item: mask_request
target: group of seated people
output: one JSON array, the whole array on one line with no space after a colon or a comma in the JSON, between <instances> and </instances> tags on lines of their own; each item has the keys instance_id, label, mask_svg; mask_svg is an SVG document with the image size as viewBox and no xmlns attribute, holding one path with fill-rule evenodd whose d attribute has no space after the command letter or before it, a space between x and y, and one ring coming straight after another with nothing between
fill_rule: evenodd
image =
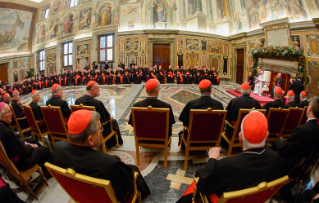
<instances>
[{"instance_id":1,"label":"group of seated people","mask_svg":"<svg viewBox=\"0 0 319 203\"><path fill-rule=\"evenodd\" d=\"M70 143L64 142L57 142L52 155L46 147L42 147L37 141L31 139L23 141L18 139L9 127L12 119L12 113L7 103L0 102L0 139L9 157L15 164L20 171L29 168L38 163L48 178L49 176L43 164L47 161L64 168L73 168L76 172L90 176L110 180L118 200L123 203L128 199L132 191L133 171L139 171L137 167L124 164L118 157L92 150L100 144L100 134L110 130L108 126L101 127L101 123L110 119L109 115L102 102L94 98L99 95L99 84L91 80L87 85L87 94L77 99L75 103L90 106L95 106L96 112L81 110L71 113L65 101L61 99L63 93L62 88L58 83L52 86L52 97L45 105L60 106L64 117L68 120L68 128ZM296 127L287 141L275 140L271 149L264 146L268 135L268 123L266 117L261 112L253 111L244 118L241 124L240 140L243 144L243 153L219 160L220 152L220 147L211 148L208 153L209 159L205 167L199 170L194 175L199 178L196 189L210 198L220 197L224 192L238 190L257 185L263 181L271 181L286 174L293 164L303 157L308 156L319 149L319 143L317 118L319 120L319 98L315 96L311 99L307 111L307 120L306 124ZM210 80L205 79L198 83L201 95L199 99L188 102L180 115L179 120L183 122L184 126L188 127L190 111L192 109L223 109L221 102L211 98L212 85ZM146 82L145 87L147 95L146 99L134 104L134 107L170 108L169 116L170 132L175 121L171 105L157 99L160 89L160 82L156 79L151 79ZM243 83L241 87L242 96L231 100L226 108L228 121L233 122L237 120L238 113L241 108L250 109L255 108L260 110L261 107L257 101L250 96L251 87L247 83ZM267 103L263 108L267 109L272 108L285 107L281 100L283 95L281 87L275 87L275 101ZM147 198L151 192L140 173L137 182L138 188L142 194L142 199ZM178 202L192 202L192 193L188 190ZM132 124L132 115L130 115L129 124ZM34 99L35 91L32 96L34 103L38 101ZM230 129L225 129L227 134ZM119 137L119 143L123 143Z\"/></svg>"},{"instance_id":2,"label":"group of seated people","mask_svg":"<svg viewBox=\"0 0 319 203\"><path fill-rule=\"evenodd\" d=\"M58 84L62 86L87 85L90 81L95 81L101 85L108 84L106 85L119 84L141 84L142 81L146 82L150 79L158 79L161 84L168 83L173 83L177 80L177 84L199 84L200 81L204 79L209 79L213 85L218 85L220 81L218 74L214 67L210 70L205 67L194 66L192 69L190 66L182 67L177 66L173 71L172 66L167 67L167 71L160 66L154 65L154 67L132 65L130 68L127 66L121 65L115 70L111 69L110 67L106 68L103 66L100 71L98 68L85 68L81 70L77 69L75 71L71 70L64 70L64 73L60 74L53 73L35 76L24 79L21 81L15 81L12 86L8 82L3 86L1 82L0 88L3 88L11 97L14 90L18 90L22 96L30 93L34 90L52 87L53 84Z\"/></svg>"}]
</instances>

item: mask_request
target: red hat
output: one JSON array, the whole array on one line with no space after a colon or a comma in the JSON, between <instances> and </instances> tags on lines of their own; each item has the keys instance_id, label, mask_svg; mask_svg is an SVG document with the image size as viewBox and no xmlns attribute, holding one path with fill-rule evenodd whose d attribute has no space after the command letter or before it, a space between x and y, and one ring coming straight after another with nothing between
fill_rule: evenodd
<instances>
[{"instance_id":1,"label":"red hat","mask_svg":"<svg viewBox=\"0 0 319 203\"><path fill-rule=\"evenodd\" d=\"M7 92L4 90L0 93L3 95Z\"/></svg>"},{"instance_id":2,"label":"red hat","mask_svg":"<svg viewBox=\"0 0 319 203\"><path fill-rule=\"evenodd\" d=\"M33 90L31 93L31 95L34 95L37 91L38 90Z\"/></svg>"},{"instance_id":3,"label":"red hat","mask_svg":"<svg viewBox=\"0 0 319 203\"><path fill-rule=\"evenodd\" d=\"M266 117L261 113L257 111L252 111L244 118L241 124L241 129L242 135L249 143L256 144L261 143L266 137L268 129L268 123Z\"/></svg>"},{"instance_id":4,"label":"red hat","mask_svg":"<svg viewBox=\"0 0 319 203\"><path fill-rule=\"evenodd\" d=\"M307 96L307 93L304 91L303 91L300 93L304 96Z\"/></svg>"},{"instance_id":5,"label":"red hat","mask_svg":"<svg viewBox=\"0 0 319 203\"><path fill-rule=\"evenodd\" d=\"M282 89L281 87L276 87L275 90L276 94L281 95L283 94Z\"/></svg>"},{"instance_id":6,"label":"red hat","mask_svg":"<svg viewBox=\"0 0 319 203\"><path fill-rule=\"evenodd\" d=\"M4 98L5 98L10 95L7 93L5 93L3 97Z\"/></svg>"},{"instance_id":7,"label":"red hat","mask_svg":"<svg viewBox=\"0 0 319 203\"><path fill-rule=\"evenodd\" d=\"M14 93L19 93L19 91L15 89L13 92Z\"/></svg>"},{"instance_id":8,"label":"red hat","mask_svg":"<svg viewBox=\"0 0 319 203\"><path fill-rule=\"evenodd\" d=\"M1 102L0 105L0 111L5 107L6 103L5 102Z\"/></svg>"},{"instance_id":9,"label":"red hat","mask_svg":"<svg viewBox=\"0 0 319 203\"><path fill-rule=\"evenodd\" d=\"M68 129L69 133L74 135L78 134L82 132L86 129L90 122L92 118L92 112L88 110L78 110L74 112L73 112L70 117L68 121Z\"/></svg>"},{"instance_id":10,"label":"red hat","mask_svg":"<svg viewBox=\"0 0 319 203\"><path fill-rule=\"evenodd\" d=\"M211 84L210 80L206 79L202 80L199 84L199 88L201 89L205 89L211 86Z\"/></svg>"},{"instance_id":11,"label":"red hat","mask_svg":"<svg viewBox=\"0 0 319 203\"><path fill-rule=\"evenodd\" d=\"M97 81L89 81L87 85L87 87L89 87L97 83L95 82Z\"/></svg>"},{"instance_id":12,"label":"red hat","mask_svg":"<svg viewBox=\"0 0 319 203\"><path fill-rule=\"evenodd\" d=\"M51 88L52 92L54 90L59 86L61 85L58 84L53 84Z\"/></svg>"},{"instance_id":13,"label":"red hat","mask_svg":"<svg viewBox=\"0 0 319 203\"><path fill-rule=\"evenodd\" d=\"M241 85L241 89L245 90L249 90L251 88L249 84L248 83L244 83Z\"/></svg>"},{"instance_id":14,"label":"red hat","mask_svg":"<svg viewBox=\"0 0 319 203\"><path fill-rule=\"evenodd\" d=\"M294 96L294 92L291 90L289 90L287 94L287 95L291 97Z\"/></svg>"},{"instance_id":15,"label":"red hat","mask_svg":"<svg viewBox=\"0 0 319 203\"><path fill-rule=\"evenodd\" d=\"M155 89L158 85L158 80L156 79L150 79L146 82L145 87L147 91L151 91Z\"/></svg>"}]
</instances>

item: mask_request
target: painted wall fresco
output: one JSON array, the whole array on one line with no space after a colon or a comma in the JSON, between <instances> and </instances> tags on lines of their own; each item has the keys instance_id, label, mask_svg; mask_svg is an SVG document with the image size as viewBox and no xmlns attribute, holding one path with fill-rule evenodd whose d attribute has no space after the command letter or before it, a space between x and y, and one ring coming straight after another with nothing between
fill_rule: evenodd
<instances>
[{"instance_id":1,"label":"painted wall fresco","mask_svg":"<svg viewBox=\"0 0 319 203\"><path fill-rule=\"evenodd\" d=\"M176 36L176 46L177 54L176 52L177 59L175 65L184 66L184 67L188 65L193 68L193 66L207 67L208 68L215 67L218 71L221 77L223 76L225 77L230 76L228 53L229 53L229 42L224 40L218 40L209 38L195 37L180 35Z\"/></svg>"},{"instance_id":2,"label":"painted wall fresco","mask_svg":"<svg viewBox=\"0 0 319 203\"><path fill-rule=\"evenodd\" d=\"M130 4L126 5L121 5L120 13L120 17L121 21L120 22L120 26L123 30L127 29L129 30L141 28L141 21L142 23L141 14L141 5L139 4Z\"/></svg>"},{"instance_id":3,"label":"painted wall fresco","mask_svg":"<svg viewBox=\"0 0 319 203\"><path fill-rule=\"evenodd\" d=\"M46 53L46 73L49 75L51 72L52 74L56 72L56 48L53 49L49 50L48 50L44 53Z\"/></svg>"},{"instance_id":4,"label":"painted wall fresco","mask_svg":"<svg viewBox=\"0 0 319 203\"><path fill-rule=\"evenodd\" d=\"M32 57L22 57L20 58L15 58L10 61L9 68L11 67L12 73L12 75L10 76L8 76L12 78L12 81L15 81L15 79L19 81L24 79L26 78L30 68L32 68L33 61Z\"/></svg>"},{"instance_id":5,"label":"painted wall fresco","mask_svg":"<svg viewBox=\"0 0 319 203\"><path fill-rule=\"evenodd\" d=\"M314 17L319 17L318 0L214 0L209 1L203 0L151 0L147 1L137 0L79 0L79 5L71 8L70 9L68 0L52 0L51 4L45 5L38 9L39 18L36 26L36 33L40 36L35 39L35 45L41 43L62 37L65 35L80 31L86 32L86 31L99 29L113 25L119 25L119 31L150 29L173 29L195 31L198 25L191 24L195 13L199 13L207 19L200 21L206 21L207 28L202 31L226 36L242 32L246 32L260 28L260 23L286 17L290 17L293 22L308 20ZM57 34L52 30L53 20L58 17L59 26ZM49 19L44 19L44 12L46 7L50 7ZM43 29L44 23L46 35L45 37L40 37Z\"/></svg>"},{"instance_id":6,"label":"painted wall fresco","mask_svg":"<svg viewBox=\"0 0 319 203\"><path fill-rule=\"evenodd\" d=\"M319 61L308 61L308 73L309 71L308 78L310 79L309 84L307 88L308 97L310 98L314 96L319 96L319 90L318 92L319 86Z\"/></svg>"},{"instance_id":7,"label":"painted wall fresco","mask_svg":"<svg viewBox=\"0 0 319 203\"><path fill-rule=\"evenodd\" d=\"M147 60L147 35L135 35L131 36L119 37L118 40L119 44L118 49L118 54L119 62L123 62L125 64L130 64L132 60L133 61L139 66L140 65L150 65L148 61Z\"/></svg>"},{"instance_id":8,"label":"painted wall fresco","mask_svg":"<svg viewBox=\"0 0 319 203\"><path fill-rule=\"evenodd\" d=\"M80 71L81 70L87 65L91 65L91 41L84 41L76 43L75 44L75 51L76 69L77 67Z\"/></svg>"},{"instance_id":9,"label":"painted wall fresco","mask_svg":"<svg viewBox=\"0 0 319 203\"><path fill-rule=\"evenodd\" d=\"M11 52L15 52L28 51L31 49L33 29L35 18L36 9L19 5L7 3L2 3L0 6L0 54Z\"/></svg>"}]
</instances>

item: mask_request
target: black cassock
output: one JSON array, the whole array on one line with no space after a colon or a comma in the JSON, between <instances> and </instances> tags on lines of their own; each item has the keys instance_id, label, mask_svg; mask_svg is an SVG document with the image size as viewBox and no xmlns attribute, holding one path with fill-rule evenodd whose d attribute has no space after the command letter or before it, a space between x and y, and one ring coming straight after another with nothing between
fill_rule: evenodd
<instances>
[{"instance_id":1,"label":"black cassock","mask_svg":"<svg viewBox=\"0 0 319 203\"><path fill-rule=\"evenodd\" d=\"M266 109L267 110L267 114L265 115L268 115L268 112L270 108L277 108L282 107L280 108L285 108L285 106L283 102L279 99L272 101L265 104L262 108L262 109Z\"/></svg>"},{"instance_id":2,"label":"black cassock","mask_svg":"<svg viewBox=\"0 0 319 203\"><path fill-rule=\"evenodd\" d=\"M227 112L227 116L226 117L227 121L232 122L238 121L237 120L238 116L240 108L241 109L252 109L253 107L256 109L261 109L261 107L258 101L251 97L247 94L245 94L240 97L235 98L230 101L226 108ZM232 136L233 132L233 128L229 127L230 126L226 125L226 134L230 137Z\"/></svg>"},{"instance_id":3,"label":"black cassock","mask_svg":"<svg viewBox=\"0 0 319 203\"><path fill-rule=\"evenodd\" d=\"M169 136L173 135L172 134L172 126L175 122L175 120L172 109L170 104L167 103L157 99L156 97L147 97L146 99L141 101L134 104L133 107L146 107L151 106L154 108L168 108L170 109L169 118ZM132 125L133 127L132 114L130 114L130 118L128 124Z\"/></svg>"},{"instance_id":4,"label":"black cassock","mask_svg":"<svg viewBox=\"0 0 319 203\"><path fill-rule=\"evenodd\" d=\"M210 158L204 168L198 170L195 174L195 176L200 178L197 184L197 190L203 194L208 196L215 193L219 198L225 192L234 191L256 186L263 181L269 182L279 178L287 174L287 160L283 158L276 152L268 148L256 148L246 150L240 154L234 155L233 156L218 160ZM192 194L182 197L177 203L192 202Z\"/></svg>"},{"instance_id":5,"label":"black cassock","mask_svg":"<svg viewBox=\"0 0 319 203\"><path fill-rule=\"evenodd\" d=\"M13 100L11 101L11 105L16 116L16 118L20 118L25 117L25 114L23 109L17 101ZM23 119L18 121L21 128L22 129L29 127L29 123L28 123L27 119Z\"/></svg>"},{"instance_id":6,"label":"black cassock","mask_svg":"<svg viewBox=\"0 0 319 203\"><path fill-rule=\"evenodd\" d=\"M222 103L212 98L210 97L212 96L202 96L199 98L188 102L182 111L180 115L179 120L182 121L184 126L188 127L189 124L190 112L191 109L202 109L207 110L205 109L210 108L213 110L224 110ZM186 140L188 136L188 131L186 130L185 129L184 136ZM180 133L179 131L179 135L183 133L183 131L181 131ZM183 150L185 148L183 144L182 146ZM178 142L181 143L181 141Z\"/></svg>"},{"instance_id":7,"label":"black cassock","mask_svg":"<svg viewBox=\"0 0 319 203\"><path fill-rule=\"evenodd\" d=\"M77 146L70 143L64 142L57 142L55 146L54 154L55 160L55 164L60 167L65 168L72 168L78 173L101 179L109 180L111 183L118 200L121 202L126 202L133 190L133 171L139 172L138 168L133 165L127 165L120 160L120 158L115 155L111 155L98 152L89 147L81 146ZM137 188L142 192L142 200L149 195L150 191L141 174L138 175L137 182Z\"/></svg>"},{"instance_id":8,"label":"black cassock","mask_svg":"<svg viewBox=\"0 0 319 203\"><path fill-rule=\"evenodd\" d=\"M56 96L52 96L52 98L51 98L46 102L46 106L50 105L53 106L59 106L61 108L62 114L64 118L69 119L70 115L71 115L71 111L69 107L67 102L64 100L63 100Z\"/></svg>"},{"instance_id":9,"label":"black cassock","mask_svg":"<svg viewBox=\"0 0 319 203\"><path fill-rule=\"evenodd\" d=\"M109 113L106 109L103 103L99 100L95 99L92 97L88 95L85 95L79 98L75 101L75 105L79 105L82 104L88 106L94 106L96 111L100 114L100 119L101 123L103 123L110 120L111 117ZM123 145L123 140L122 140L120 131L118 125L117 121L114 118L112 122L113 130L117 131L118 139L119 144ZM113 137L109 139L106 143L107 148L110 148L116 145L116 139L114 135ZM104 128L103 135L106 136L111 132L110 125L110 123L108 123L103 126Z\"/></svg>"},{"instance_id":10,"label":"black cassock","mask_svg":"<svg viewBox=\"0 0 319 203\"><path fill-rule=\"evenodd\" d=\"M34 101L32 101L29 106L30 106L33 112L34 116L36 120L43 120L43 117L40 106Z\"/></svg>"},{"instance_id":11,"label":"black cassock","mask_svg":"<svg viewBox=\"0 0 319 203\"><path fill-rule=\"evenodd\" d=\"M304 100L302 101L298 104L299 109L300 108L304 108L305 106L309 106L309 101L305 100ZM296 98L296 95L295 96Z\"/></svg>"},{"instance_id":12,"label":"black cassock","mask_svg":"<svg viewBox=\"0 0 319 203\"><path fill-rule=\"evenodd\" d=\"M294 100L297 105L300 103L300 95L301 91L305 90L304 89L304 85L298 80L294 81L289 85L288 91L289 90L293 90L295 97L295 99Z\"/></svg>"},{"instance_id":13,"label":"black cassock","mask_svg":"<svg viewBox=\"0 0 319 203\"><path fill-rule=\"evenodd\" d=\"M289 109L291 107L297 107L296 103L293 101L290 102L286 105L285 106L286 109Z\"/></svg>"},{"instance_id":14,"label":"black cassock","mask_svg":"<svg viewBox=\"0 0 319 203\"><path fill-rule=\"evenodd\" d=\"M13 131L9 128L8 124L4 123L5 122L0 121L0 139L5 149L9 159L12 160L16 167L20 170L26 170L32 168L35 164L39 164L44 172L47 171L43 164L46 162L51 162L53 157L48 148L42 146L38 144L39 147L35 148L29 145L26 145L25 142L33 142L30 140L21 140L17 138Z\"/></svg>"}]
</instances>

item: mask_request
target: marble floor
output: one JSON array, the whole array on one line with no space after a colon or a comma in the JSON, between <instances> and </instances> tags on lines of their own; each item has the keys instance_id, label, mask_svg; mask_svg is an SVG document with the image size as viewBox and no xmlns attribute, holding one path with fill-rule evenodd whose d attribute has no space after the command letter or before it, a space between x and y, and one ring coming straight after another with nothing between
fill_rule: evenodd
<instances>
[{"instance_id":1,"label":"marble floor","mask_svg":"<svg viewBox=\"0 0 319 203\"><path fill-rule=\"evenodd\" d=\"M171 104L174 114L176 122L173 126L173 133L172 146L168 158L168 168L163 167L164 154L162 150L145 148L142 148L140 152L141 163L139 167L141 172L149 186L152 193L152 195L143 202L176 202L191 182L194 173L198 168L203 167L207 160L207 156L206 152L195 152L191 153L188 161L188 171L183 171L184 158L184 153L178 146L178 132L182 130L182 124L178 119L181 112L187 102L201 96L197 85L188 85L166 84L161 86L159 99ZM124 163L131 164L136 164L136 160L134 134L133 128L127 123L130 113L130 109L135 102L145 99L146 95L144 84L137 85L117 85L108 86L106 85L100 86L101 94L97 99L101 100L107 109L114 118L118 120L124 143L119 149L115 147L108 151L109 154L113 154L119 156ZM52 177L49 181L49 187L45 187L39 194L39 200L34 200L32 196L24 192L12 182L7 179L11 186L21 199L27 202L56 203L64 203L73 202L67 194ZM229 82L223 82L218 86L213 86L212 97L222 102L223 106L225 107L233 97L225 91L241 87L237 84ZM63 97L71 106L77 98L84 95L86 91L84 86L77 86L75 87L63 87ZM51 97L51 91L48 87L48 89L41 90L41 100L39 105L45 105L46 101ZM30 94L21 97L21 101L25 104L29 104L31 100ZM37 173L32 180L36 180Z\"/></svg>"}]
</instances>

